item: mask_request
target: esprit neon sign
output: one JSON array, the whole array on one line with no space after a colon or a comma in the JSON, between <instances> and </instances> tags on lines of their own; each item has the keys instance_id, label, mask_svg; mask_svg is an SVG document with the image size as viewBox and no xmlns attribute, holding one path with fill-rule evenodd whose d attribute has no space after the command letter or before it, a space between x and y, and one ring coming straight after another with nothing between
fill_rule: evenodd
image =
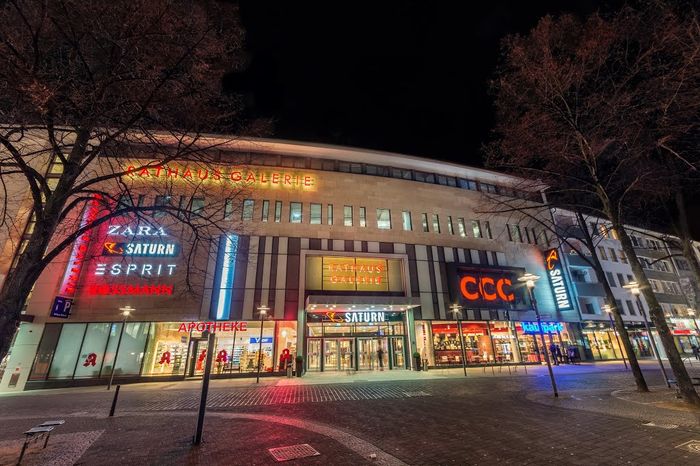
<instances>
[{"instance_id":1,"label":"esprit neon sign","mask_svg":"<svg viewBox=\"0 0 700 466\"><path fill-rule=\"evenodd\" d=\"M469 301L475 301L482 300L492 302L498 301L513 302L515 297L512 291L512 281L508 278L502 278L490 276L482 274L478 275L472 275L468 274L461 277L459 286L462 297Z\"/></svg>"},{"instance_id":2,"label":"esprit neon sign","mask_svg":"<svg viewBox=\"0 0 700 466\"><path fill-rule=\"evenodd\" d=\"M561 263L559 253L557 249L552 249L545 251L544 255L548 278L555 298L556 304L558 310L568 310L572 308L571 303L570 294L565 282L562 264Z\"/></svg>"},{"instance_id":3,"label":"esprit neon sign","mask_svg":"<svg viewBox=\"0 0 700 466\"><path fill-rule=\"evenodd\" d=\"M142 264L130 263L116 263L111 265L104 263L98 263L95 268L94 275L99 276L109 275L113 276L128 275L138 275L142 277L157 276L171 276L176 268L176 264L160 264L146 263Z\"/></svg>"},{"instance_id":4,"label":"esprit neon sign","mask_svg":"<svg viewBox=\"0 0 700 466\"><path fill-rule=\"evenodd\" d=\"M213 182L260 187L278 187L295 188L308 190L316 186L316 176L283 171L272 171L250 170L233 167L229 168L209 166L203 167L199 166L195 167L174 165L147 167L138 168L130 164L126 169L127 175L131 177L146 180L166 181L171 180L182 180L200 182Z\"/></svg>"}]
</instances>

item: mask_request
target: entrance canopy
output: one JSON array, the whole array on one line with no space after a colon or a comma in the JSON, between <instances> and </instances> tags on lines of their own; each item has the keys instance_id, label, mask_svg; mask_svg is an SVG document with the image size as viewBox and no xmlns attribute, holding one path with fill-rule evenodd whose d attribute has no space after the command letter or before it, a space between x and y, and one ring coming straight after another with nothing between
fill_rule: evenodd
<instances>
[{"instance_id":1,"label":"entrance canopy","mask_svg":"<svg viewBox=\"0 0 700 466\"><path fill-rule=\"evenodd\" d=\"M401 296L359 296L355 295L351 296L347 295L309 295L306 300L305 309L307 312L340 311L352 312L367 311L404 311L420 306L420 298Z\"/></svg>"}]
</instances>

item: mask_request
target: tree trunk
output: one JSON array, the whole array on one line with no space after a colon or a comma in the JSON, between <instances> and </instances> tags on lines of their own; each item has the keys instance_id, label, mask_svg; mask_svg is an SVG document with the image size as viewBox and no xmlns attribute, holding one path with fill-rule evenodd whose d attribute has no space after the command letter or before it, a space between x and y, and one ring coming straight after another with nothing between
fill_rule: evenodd
<instances>
[{"instance_id":1,"label":"tree trunk","mask_svg":"<svg viewBox=\"0 0 700 466\"><path fill-rule=\"evenodd\" d=\"M32 242L31 240L19 258L16 267L8 276L0 292L0 360L2 360L9 351L15 333L19 325L21 312L35 282L45 267L42 257L48 245L50 236L41 234L38 222L32 237L32 240L35 236L41 240Z\"/></svg>"},{"instance_id":2,"label":"tree trunk","mask_svg":"<svg viewBox=\"0 0 700 466\"><path fill-rule=\"evenodd\" d=\"M692 244L692 238L688 221L683 192L680 189L676 191L675 200L678 215L677 222L677 231L681 245L682 254L689 263L695 277L696 285L700 283L700 262L699 262ZM695 293L694 302L691 304L696 312L699 312L700 296L697 286L694 286Z\"/></svg>"},{"instance_id":3,"label":"tree trunk","mask_svg":"<svg viewBox=\"0 0 700 466\"><path fill-rule=\"evenodd\" d=\"M612 218L613 226L617 231L623 250L627 256L633 272L648 305L650 317L659 334L660 339L668 357L669 363L674 374L681 394L685 401L700 408L700 399L694 387L680 356L660 305L650 286L649 282L641 266L631 241L624 227L617 218Z\"/></svg>"},{"instance_id":4,"label":"tree trunk","mask_svg":"<svg viewBox=\"0 0 700 466\"><path fill-rule=\"evenodd\" d=\"M630 340L630 338L621 316L620 311L617 307L614 295L611 289L601 263L597 254L593 240L581 213L577 211L577 219L586 243L587 248L589 249L598 281L602 284L606 296L606 300L611 309L614 320L615 327L619 335L630 365L638 392L648 392L649 390Z\"/></svg>"}]
</instances>

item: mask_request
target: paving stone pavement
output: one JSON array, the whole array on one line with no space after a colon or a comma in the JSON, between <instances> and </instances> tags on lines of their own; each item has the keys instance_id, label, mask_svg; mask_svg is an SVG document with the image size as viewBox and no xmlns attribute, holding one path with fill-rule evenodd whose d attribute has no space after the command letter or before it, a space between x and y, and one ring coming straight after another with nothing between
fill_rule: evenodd
<instances>
[{"instance_id":1,"label":"paving stone pavement","mask_svg":"<svg viewBox=\"0 0 700 466\"><path fill-rule=\"evenodd\" d=\"M285 425L250 419L220 417L228 413L275 416L324 424L367 442L383 452L409 464L700 464L700 454L676 447L692 440L700 440L700 425L691 423L670 429L643 425L640 419L629 416L628 402L610 395L610 405L620 408L595 412L597 400L616 390L630 389L630 373L609 371L604 373L579 375L570 372L558 378L562 397L582 398L579 406L541 402L550 399L548 377L539 375L513 377L451 378L428 380L380 382L359 382L346 386L349 393L356 388L380 393L389 389L394 393L426 392L431 396L383 396L355 399L349 396L311 402L312 398L295 402L232 404L214 403L207 418L204 445L194 450L190 445L196 419L196 411L191 405L169 410L178 399L195 400L196 392L193 388L161 390L155 388L123 387L116 418L105 418L112 394L101 390L73 391L0 398L0 441L16 439L21 431L46 417L65 414L67 422L62 433L104 430L104 434L85 452L78 464L274 464L267 448L307 442L321 452L320 456L292 461L285 464L373 464L372 460L353 451L351 446L326 435L291 424ZM251 397L251 387L213 387L212 400ZM259 400L275 399L269 390L288 390L292 387L267 387L260 388ZM651 385L662 383L659 375L650 370L646 375ZM318 393L339 391L335 385L314 387ZM578 396L596 389L603 391L588 398ZM163 411L143 409L147 406L160 406ZM290 399L279 394L278 400Z\"/></svg>"}]
</instances>

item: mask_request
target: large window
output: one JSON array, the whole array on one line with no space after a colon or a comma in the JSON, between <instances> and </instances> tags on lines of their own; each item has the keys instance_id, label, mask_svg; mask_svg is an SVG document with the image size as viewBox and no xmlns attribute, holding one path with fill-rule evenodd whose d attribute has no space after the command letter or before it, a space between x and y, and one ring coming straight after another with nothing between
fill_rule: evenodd
<instances>
[{"instance_id":1,"label":"large window","mask_svg":"<svg viewBox=\"0 0 700 466\"><path fill-rule=\"evenodd\" d=\"M49 378L72 378L75 370L81 344L86 328L86 324L67 324L63 326L53 359L49 373Z\"/></svg>"},{"instance_id":2,"label":"large window","mask_svg":"<svg viewBox=\"0 0 700 466\"><path fill-rule=\"evenodd\" d=\"M440 233L441 232L440 228L439 215L437 214L432 214L432 220L433 232L438 233Z\"/></svg>"},{"instance_id":3,"label":"large window","mask_svg":"<svg viewBox=\"0 0 700 466\"><path fill-rule=\"evenodd\" d=\"M76 365L75 376L77 378L88 377L95 378L99 376L104 356L104 351L109 337L111 324L109 323L89 323L87 328L80 353L78 359L79 363Z\"/></svg>"},{"instance_id":4,"label":"large window","mask_svg":"<svg viewBox=\"0 0 700 466\"><path fill-rule=\"evenodd\" d=\"M483 233L485 238L492 239L492 234L489 221L484 221L483 224ZM535 244L537 244L537 240L535 238ZM535 233L533 229L533 231L533 236Z\"/></svg>"},{"instance_id":5,"label":"large window","mask_svg":"<svg viewBox=\"0 0 700 466\"><path fill-rule=\"evenodd\" d=\"M245 199L243 203L242 220L245 221L252 221L253 217L254 207L254 200L250 199Z\"/></svg>"},{"instance_id":6,"label":"large window","mask_svg":"<svg viewBox=\"0 0 700 466\"><path fill-rule=\"evenodd\" d=\"M302 203L298 202L290 202L290 212L289 219L290 223L302 223Z\"/></svg>"},{"instance_id":7,"label":"large window","mask_svg":"<svg viewBox=\"0 0 700 466\"><path fill-rule=\"evenodd\" d=\"M403 230L406 231L412 231L412 222L411 215L410 211L403 211L402 214L402 218Z\"/></svg>"},{"instance_id":8,"label":"large window","mask_svg":"<svg viewBox=\"0 0 700 466\"><path fill-rule=\"evenodd\" d=\"M310 223L313 224L320 225L322 222L322 204L314 203L310 203Z\"/></svg>"},{"instance_id":9,"label":"large window","mask_svg":"<svg viewBox=\"0 0 700 466\"><path fill-rule=\"evenodd\" d=\"M150 330L143 368L142 375L183 375L185 370L188 341L187 333L179 332L179 324L175 323L152 323Z\"/></svg>"},{"instance_id":10,"label":"large window","mask_svg":"<svg viewBox=\"0 0 700 466\"><path fill-rule=\"evenodd\" d=\"M359 226L361 227L365 227L367 226L366 215L366 208L364 207L360 207L359 210Z\"/></svg>"},{"instance_id":11,"label":"large window","mask_svg":"<svg viewBox=\"0 0 700 466\"><path fill-rule=\"evenodd\" d=\"M474 238L482 238L481 228L480 221L476 220L471 220L472 226L472 230Z\"/></svg>"},{"instance_id":12,"label":"large window","mask_svg":"<svg viewBox=\"0 0 700 466\"><path fill-rule=\"evenodd\" d=\"M264 222L268 222L269 214L269 206L270 204L269 200L263 200L261 217L261 221Z\"/></svg>"},{"instance_id":13,"label":"large window","mask_svg":"<svg viewBox=\"0 0 700 466\"><path fill-rule=\"evenodd\" d=\"M225 200L224 211L224 220L231 220L233 216L234 206L234 200L232 199L227 199Z\"/></svg>"},{"instance_id":14,"label":"large window","mask_svg":"<svg viewBox=\"0 0 700 466\"><path fill-rule=\"evenodd\" d=\"M457 220L458 224L458 228L459 236L462 237L467 237L465 222L464 218L458 218Z\"/></svg>"},{"instance_id":15,"label":"large window","mask_svg":"<svg viewBox=\"0 0 700 466\"><path fill-rule=\"evenodd\" d=\"M452 218L453 217L449 216L447 218L448 233L452 235L454 234L454 230Z\"/></svg>"},{"instance_id":16,"label":"large window","mask_svg":"<svg viewBox=\"0 0 700 466\"><path fill-rule=\"evenodd\" d=\"M353 226L353 207L351 206L346 206L348 205L344 206L343 216L344 220L344 226Z\"/></svg>"},{"instance_id":17,"label":"large window","mask_svg":"<svg viewBox=\"0 0 700 466\"><path fill-rule=\"evenodd\" d=\"M275 206L274 219L275 223L279 223L281 222L282 210L282 201L275 201Z\"/></svg>"},{"instance_id":18,"label":"large window","mask_svg":"<svg viewBox=\"0 0 700 466\"><path fill-rule=\"evenodd\" d=\"M390 209L383 209L379 208L376 210L377 218L377 229L391 229L391 220Z\"/></svg>"},{"instance_id":19,"label":"large window","mask_svg":"<svg viewBox=\"0 0 700 466\"><path fill-rule=\"evenodd\" d=\"M333 210L333 206L332 204L328 204L327 207L327 224L329 225L333 225L333 218L334 214Z\"/></svg>"}]
</instances>

